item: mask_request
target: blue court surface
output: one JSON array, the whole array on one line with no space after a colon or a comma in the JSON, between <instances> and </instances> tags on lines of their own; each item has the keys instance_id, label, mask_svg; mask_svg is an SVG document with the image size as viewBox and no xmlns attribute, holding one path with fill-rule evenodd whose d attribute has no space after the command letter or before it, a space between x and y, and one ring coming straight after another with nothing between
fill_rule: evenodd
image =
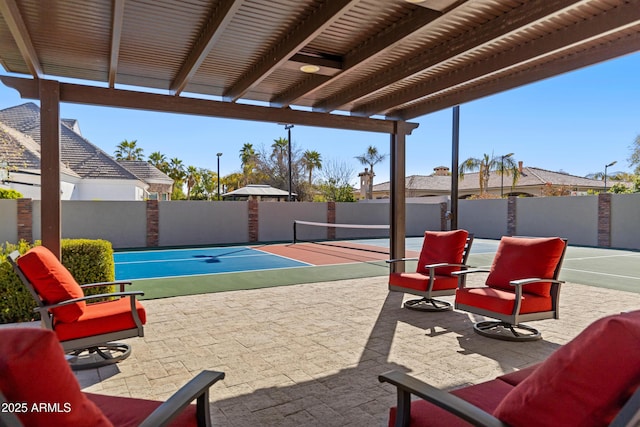
<instances>
[{"instance_id":1,"label":"blue court surface","mask_svg":"<svg viewBox=\"0 0 640 427\"><path fill-rule=\"evenodd\" d=\"M118 252L114 253L116 280L129 280L186 276L246 271L267 270L308 266L309 264L247 247L215 247L191 249L168 249Z\"/></svg>"}]
</instances>

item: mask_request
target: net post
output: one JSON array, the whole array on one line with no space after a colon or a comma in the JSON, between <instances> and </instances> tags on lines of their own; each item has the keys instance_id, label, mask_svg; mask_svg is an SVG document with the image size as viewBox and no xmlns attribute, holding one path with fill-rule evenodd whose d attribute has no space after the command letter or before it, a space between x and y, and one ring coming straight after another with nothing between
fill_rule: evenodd
<instances>
[{"instance_id":1,"label":"net post","mask_svg":"<svg viewBox=\"0 0 640 427\"><path fill-rule=\"evenodd\" d=\"M294 219L293 226L293 244L296 244L297 240L297 226L296 228L297 223Z\"/></svg>"}]
</instances>

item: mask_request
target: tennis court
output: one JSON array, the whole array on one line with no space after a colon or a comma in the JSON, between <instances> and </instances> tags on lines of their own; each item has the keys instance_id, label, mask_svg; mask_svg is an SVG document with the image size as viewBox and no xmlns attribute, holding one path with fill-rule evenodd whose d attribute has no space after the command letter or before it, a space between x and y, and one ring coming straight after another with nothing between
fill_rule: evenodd
<instances>
[{"instance_id":1,"label":"tennis court","mask_svg":"<svg viewBox=\"0 0 640 427\"><path fill-rule=\"evenodd\" d=\"M115 252L114 257L116 268L116 280L134 280L133 288L144 291L147 298L167 297L171 296L306 283L379 276L388 274L388 238L292 244L279 244L133 251ZM640 252L634 251L568 246L560 278L569 282L640 293ZM475 239L470 253L469 264L475 267L490 267L498 244L498 240L484 239ZM406 257L417 257L422 244L422 237L411 237L406 239ZM407 270L415 269L415 262L407 262Z\"/></svg>"}]
</instances>

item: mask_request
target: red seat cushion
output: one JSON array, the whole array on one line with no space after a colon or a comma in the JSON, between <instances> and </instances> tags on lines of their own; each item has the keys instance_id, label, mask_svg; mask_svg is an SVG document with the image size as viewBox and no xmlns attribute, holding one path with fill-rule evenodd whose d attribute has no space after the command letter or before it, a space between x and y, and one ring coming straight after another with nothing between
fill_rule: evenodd
<instances>
[{"instance_id":1,"label":"red seat cushion","mask_svg":"<svg viewBox=\"0 0 640 427\"><path fill-rule=\"evenodd\" d=\"M429 270L425 266L430 264L445 263L460 264L462 261L463 253L468 235L467 230L444 231L446 232L425 231L423 243L416 271L419 273L429 274ZM459 271L460 267L442 267L435 270L436 275L449 275L454 271Z\"/></svg>"},{"instance_id":2,"label":"red seat cushion","mask_svg":"<svg viewBox=\"0 0 640 427\"><path fill-rule=\"evenodd\" d=\"M489 275L486 281L487 286L510 290L514 289L509 283L514 280L529 278L553 278L557 266L561 259L566 243L561 239L556 237L550 238L517 238L504 236L501 240L492 264ZM550 296L550 283L537 283L528 285L524 288L526 292L544 296Z\"/></svg>"},{"instance_id":3,"label":"red seat cushion","mask_svg":"<svg viewBox=\"0 0 640 427\"><path fill-rule=\"evenodd\" d=\"M489 413L493 412L500 402L514 387L509 384L497 379L490 381L452 391L451 393L475 405ZM471 426L471 424L444 410L424 400L417 400L412 402L411 407L411 418L410 425L413 427L462 427ZM394 427L397 409L395 407L390 409L389 426Z\"/></svg>"},{"instance_id":4,"label":"red seat cushion","mask_svg":"<svg viewBox=\"0 0 640 427\"><path fill-rule=\"evenodd\" d=\"M36 291L47 304L52 304L71 299L84 297L84 293L70 272L65 268L51 251L43 246L36 246L18 258L17 264L28 279L33 285ZM55 317L65 322L73 322L83 314L86 303L82 301L52 310Z\"/></svg>"},{"instance_id":5,"label":"red seat cushion","mask_svg":"<svg viewBox=\"0 0 640 427\"><path fill-rule=\"evenodd\" d=\"M513 313L515 302L515 292L487 287L481 288L472 288L458 289L456 292L456 303L484 309L493 312L506 314L508 315ZM528 293L523 293L520 310L520 314L544 312L552 310L552 300L550 296L544 297L539 295Z\"/></svg>"},{"instance_id":6,"label":"red seat cushion","mask_svg":"<svg viewBox=\"0 0 640 427\"><path fill-rule=\"evenodd\" d=\"M494 412L495 416L512 426L576 426L584 427L609 425L612 420L640 383L640 310L620 315L606 317L595 322L570 342L559 349L507 395Z\"/></svg>"},{"instance_id":7,"label":"red seat cushion","mask_svg":"<svg viewBox=\"0 0 640 427\"><path fill-rule=\"evenodd\" d=\"M159 406L164 402L157 401L102 395L89 393L85 393L88 399L94 403L115 426L120 427L136 427ZM174 427L188 427L197 425L196 410L196 405L192 404L186 408L168 425Z\"/></svg>"},{"instance_id":8,"label":"red seat cushion","mask_svg":"<svg viewBox=\"0 0 640 427\"><path fill-rule=\"evenodd\" d=\"M72 426L104 427L113 425L80 390L79 384L65 359L63 350L53 331L35 328L0 328L0 387L8 402L26 404L26 411L16 413L24 425L29 427Z\"/></svg>"},{"instance_id":9,"label":"red seat cushion","mask_svg":"<svg viewBox=\"0 0 640 427\"><path fill-rule=\"evenodd\" d=\"M397 286L424 292L428 290L430 277L426 274L420 273L391 273L389 276L389 285ZM437 275L434 278L433 290L445 290L449 289L453 291L457 288L457 277Z\"/></svg>"},{"instance_id":10,"label":"red seat cushion","mask_svg":"<svg viewBox=\"0 0 640 427\"><path fill-rule=\"evenodd\" d=\"M64 341L116 331L131 329L136 327L131 311L130 298L126 297L117 300L86 305L84 312L75 322L69 323L58 321L53 325L60 341ZM136 308L142 324L146 324L146 313L140 302L136 301Z\"/></svg>"}]
</instances>

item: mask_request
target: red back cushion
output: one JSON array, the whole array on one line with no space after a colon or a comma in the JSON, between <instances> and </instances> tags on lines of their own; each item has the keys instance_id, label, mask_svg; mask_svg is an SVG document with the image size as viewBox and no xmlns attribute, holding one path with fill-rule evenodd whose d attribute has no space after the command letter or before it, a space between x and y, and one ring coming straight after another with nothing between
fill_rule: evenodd
<instances>
[{"instance_id":1,"label":"red back cushion","mask_svg":"<svg viewBox=\"0 0 640 427\"><path fill-rule=\"evenodd\" d=\"M79 384L65 359L63 350L55 334L48 330L28 327L0 329L0 389L9 403L20 404L16 414L25 426L33 427L46 426L77 426L98 427L113 426L101 412L80 390Z\"/></svg>"},{"instance_id":2,"label":"red back cushion","mask_svg":"<svg viewBox=\"0 0 640 427\"><path fill-rule=\"evenodd\" d=\"M459 264L462 262L463 252L468 234L467 230L444 231L446 232L425 231L423 243L417 267L417 272L428 274L429 270L425 268L425 265L440 263L450 263ZM451 272L460 270L460 267L442 267L435 270L436 274L441 275L449 275Z\"/></svg>"},{"instance_id":3,"label":"red back cushion","mask_svg":"<svg viewBox=\"0 0 640 427\"><path fill-rule=\"evenodd\" d=\"M553 278L555 270L561 259L566 243L558 237L546 238L517 238L504 236L501 240L486 282L488 286L509 290L515 289L508 282L515 280L529 278ZM548 297L550 293L550 283L538 283L529 285L524 288L526 292Z\"/></svg>"},{"instance_id":4,"label":"red back cushion","mask_svg":"<svg viewBox=\"0 0 640 427\"><path fill-rule=\"evenodd\" d=\"M612 420L640 383L640 310L620 315L606 317L595 322L573 340L559 349L507 395L496 409L494 415L513 427L534 426L576 426L585 427L609 425Z\"/></svg>"},{"instance_id":5,"label":"red back cushion","mask_svg":"<svg viewBox=\"0 0 640 427\"><path fill-rule=\"evenodd\" d=\"M65 268L50 250L43 246L36 246L18 258L17 263L25 275L33 285L39 295L49 304L57 303L63 301L84 296L83 291L69 271ZM72 322L76 320L83 314L86 304L84 301L54 309L53 313L61 322Z\"/></svg>"}]
</instances>

